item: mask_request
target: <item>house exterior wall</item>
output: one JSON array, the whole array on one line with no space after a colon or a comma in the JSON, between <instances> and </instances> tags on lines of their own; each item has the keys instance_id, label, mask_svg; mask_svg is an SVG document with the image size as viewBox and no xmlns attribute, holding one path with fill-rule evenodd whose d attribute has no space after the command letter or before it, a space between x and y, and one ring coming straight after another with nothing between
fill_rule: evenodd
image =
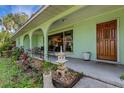
<instances>
[{"instance_id":1,"label":"house exterior wall","mask_svg":"<svg viewBox=\"0 0 124 93\"><path fill-rule=\"evenodd\" d=\"M22 34L21 36L17 37L16 40L16 47L20 47L24 45L23 43L25 42L23 42L24 38Z\"/></svg>"},{"instance_id":2,"label":"house exterior wall","mask_svg":"<svg viewBox=\"0 0 124 93\"><path fill-rule=\"evenodd\" d=\"M43 34L42 36L40 35L35 35L37 36L32 36L32 48L39 47L43 46Z\"/></svg>"},{"instance_id":3,"label":"house exterior wall","mask_svg":"<svg viewBox=\"0 0 124 93\"><path fill-rule=\"evenodd\" d=\"M112 20L117 19L118 21L117 25L118 24L117 30L118 28L118 46L117 44L118 48L118 61L120 61L123 65L124 63L124 56L123 58L124 52L124 47L123 49L124 41L123 43L124 39L123 37L124 35L124 10L119 10L121 11L117 11L112 13L104 14L104 15L93 18L90 19L77 24L73 29L74 29L74 52L75 50L74 55L75 57L80 58L82 57L82 53L80 52L84 52L89 51L92 53L92 60L96 60L96 24L99 23Z\"/></svg>"},{"instance_id":4,"label":"house exterior wall","mask_svg":"<svg viewBox=\"0 0 124 93\"><path fill-rule=\"evenodd\" d=\"M38 47L44 46L43 45L43 36L44 35L38 37Z\"/></svg>"},{"instance_id":5,"label":"house exterior wall","mask_svg":"<svg viewBox=\"0 0 124 93\"><path fill-rule=\"evenodd\" d=\"M16 38L16 46L19 47L20 47L20 38Z\"/></svg>"},{"instance_id":6,"label":"house exterior wall","mask_svg":"<svg viewBox=\"0 0 124 93\"><path fill-rule=\"evenodd\" d=\"M20 44L17 46L24 46L24 37L25 35L29 35L29 32L26 33L20 36L16 39L16 42L18 42L18 38L20 38Z\"/></svg>"},{"instance_id":7,"label":"house exterior wall","mask_svg":"<svg viewBox=\"0 0 124 93\"><path fill-rule=\"evenodd\" d=\"M29 35L26 35L24 38L23 42L24 46L24 49L30 49L30 39Z\"/></svg>"},{"instance_id":8,"label":"house exterior wall","mask_svg":"<svg viewBox=\"0 0 124 93\"><path fill-rule=\"evenodd\" d=\"M57 33L63 31L67 31L67 29L73 29L73 50L75 50L71 53L67 53L67 56L77 58L82 58L82 52L91 52L92 56L91 57L92 60L97 60L96 57L96 24L117 19L118 23L117 22L118 28L117 26L118 32L117 30L118 34L117 36L118 38L118 43L117 41L118 45L117 44L118 48L118 61L122 64L124 64L124 56L123 58L124 52L124 47L123 49L124 41L123 43L124 39L123 37L124 35L124 25L123 27L124 21L124 9L119 10L114 12L105 13L102 15L86 19L86 20L81 19L81 18L77 20L82 20L84 21L78 21L72 20L71 22L66 22L60 25L57 25L57 28L54 29L56 30L55 32L53 28L51 32L50 33L52 34ZM72 27L71 25L71 23L75 23ZM70 23L70 25L68 25L69 23ZM65 28L65 29L62 28L66 27ZM69 26L71 28L68 28ZM68 26L67 28L67 24Z\"/></svg>"},{"instance_id":9,"label":"house exterior wall","mask_svg":"<svg viewBox=\"0 0 124 93\"><path fill-rule=\"evenodd\" d=\"M37 47L38 41L38 37L34 36L32 36L32 48L33 48Z\"/></svg>"},{"instance_id":10,"label":"house exterior wall","mask_svg":"<svg viewBox=\"0 0 124 93\"><path fill-rule=\"evenodd\" d=\"M119 39L118 44L119 49L118 54L119 52L118 57L118 58L121 64L124 64L124 47L123 49L124 41L124 25L123 27L124 23L124 9L120 9L122 10L117 10L119 11L105 13L98 16L95 16L84 20L84 19L80 17L80 19L74 20L71 21L66 23L66 22L59 26L58 27L57 29L58 29L71 27L70 29L73 29L73 52L67 53L67 56L77 58L82 58L82 52L86 52L88 51L92 53L91 59L94 60L96 60L96 25L97 23L101 23L106 21L110 21L116 19L118 20L118 32L119 34L118 41ZM23 45L23 40L22 40L24 35L23 35L21 36L20 37L20 45ZM55 31L53 30L56 30L56 28L55 28L51 30L54 32L52 33L53 32L48 32L50 33L54 34L58 32L59 31L61 30L59 30ZM31 33L31 31L26 32L29 33ZM63 29L63 31L65 30L66 32L66 29ZM40 42L39 40L38 42ZM72 24L73 23L75 24Z\"/></svg>"}]
</instances>

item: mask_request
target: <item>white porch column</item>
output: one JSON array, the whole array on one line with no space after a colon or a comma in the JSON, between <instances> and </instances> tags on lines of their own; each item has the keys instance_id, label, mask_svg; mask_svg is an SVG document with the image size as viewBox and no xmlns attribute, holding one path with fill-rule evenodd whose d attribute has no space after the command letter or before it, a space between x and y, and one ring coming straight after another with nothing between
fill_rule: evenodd
<instances>
[{"instance_id":1,"label":"white porch column","mask_svg":"<svg viewBox=\"0 0 124 93\"><path fill-rule=\"evenodd\" d=\"M48 60L48 33L47 29L44 29L43 33L44 31L44 60Z\"/></svg>"},{"instance_id":2,"label":"white porch column","mask_svg":"<svg viewBox=\"0 0 124 93\"><path fill-rule=\"evenodd\" d=\"M30 42L30 49L32 49L32 33L29 34Z\"/></svg>"},{"instance_id":3,"label":"white porch column","mask_svg":"<svg viewBox=\"0 0 124 93\"><path fill-rule=\"evenodd\" d=\"M30 51L31 49L30 53L31 58L33 56L32 53L32 33L29 34L30 42Z\"/></svg>"}]
</instances>

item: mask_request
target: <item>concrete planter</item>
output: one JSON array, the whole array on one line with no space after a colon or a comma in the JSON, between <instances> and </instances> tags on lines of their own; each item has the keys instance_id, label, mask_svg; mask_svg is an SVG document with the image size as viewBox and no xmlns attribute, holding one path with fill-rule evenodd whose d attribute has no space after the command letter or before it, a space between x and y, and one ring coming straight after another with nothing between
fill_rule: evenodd
<instances>
[{"instance_id":1,"label":"concrete planter","mask_svg":"<svg viewBox=\"0 0 124 93\"><path fill-rule=\"evenodd\" d=\"M73 73L74 76L75 74L75 78L74 78L68 83L62 82L59 80L53 77L53 79L52 77L53 85L57 88L71 88L84 76L83 73L80 73L75 71L71 69L67 69L72 73ZM54 74L53 75L54 77Z\"/></svg>"},{"instance_id":2,"label":"concrete planter","mask_svg":"<svg viewBox=\"0 0 124 93\"><path fill-rule=\"evenodd\" d=\"M46 88L54 88L52 81L52 73L50 72L48 73L43 73L43 85L44 83L43 87Z\"/></svg>"}]
</instances>

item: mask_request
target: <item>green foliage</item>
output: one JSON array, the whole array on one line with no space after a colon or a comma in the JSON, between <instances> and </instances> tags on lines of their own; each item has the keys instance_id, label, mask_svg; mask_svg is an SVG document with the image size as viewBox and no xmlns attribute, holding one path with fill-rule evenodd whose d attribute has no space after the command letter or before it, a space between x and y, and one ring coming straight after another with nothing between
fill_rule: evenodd
<instances>
[{"instance_id":1,"label":"green foliage","mask_svg":"<svg viewBox=\"0 0 124 93\"><path fill-rule=\"evenodd\" d=\"M10 37L11 39L12 34L6 31L2 31L1 33L0 31L0 42L4 43L5 42L10 42Z\"/></svg>"},{"instance_id":2,"label":"green foliage","mask_svg":"<svg viewBox=\"0 0 124 93\"><path fill-rule=\"evenodd\" d=\"M11 44L9 42L1 43L0 41L0 52L7 50L8 50L8 49Z\"/></svg>"},{"instance_id":3,"label":"green foliage","mask_svg":"<svg viewBox=\"0 0 124 93\"><path fill-rule=\"evenodd\" d=\"M0 79L2 82L1 84L0 82L0 87L5 88L36 88L34 87L38 88L43 87L43 84L42 75L37 73L33 75L35 76L33 77L29 77L26 72L25 74L21 69L22 68L17 67L19 66L15 64L12 64L16 62L11 62L11 61L10 59L0 58L0 70L1 76L0 74Z\"/></svg>"},{"instance_id":4,"label":"green foliage","mask_svg":"<svg viewBox=\"0 0 124 93\"><path fill-rule=\"evenodd\" d=\"M21 53L19 48L15 48L12 53L12 61L15 61L19 60L20 55Z\"/></svg>"},{"instance_id":5,"label":"green foliage","mask_svg":"<svg viewBox=\"0 0 124 93\"><path fill-rule=\"evenodd\" d=\"M124 80L124 73L122 73L120 77L120 79Z\"/></svg>"},{"instance_id":6,"label":"green foliage","mask_svg":"<svg viewBox=\"0 0 124 93\"><path fill-rule=\"evenodd\" d=\"M43 71L47 73L48 72L51 70L55 70L57 67L57 65L49 62L44 62L43 65Z\"/></svg>"},{"instance_id":7,"label":"green foliage","mask_svg":"<svg viewBox=\"0 0 124 93\"><path fill-rule=\"evenodd\" d=\"M28 15L24 13L19 13L13 14L11 13L3 17L2 22L3 20L3 24L5 28L8 32L14 30L16 30L26 22L28 18Z\"/></svg>"},{"instance_id":8,"label":"green foliage","mask_svg":"<svg viewBox=\"0 0 124 93\"><path fill-rule=\"evenodd\" d=\"M17 13L13 15L13 19L16 25L17 23L18 27L22 26L24 23L25 22L27 21L28 17L28 15L24 13Z\"/></svg>"},{"instance_id":9,"label":"green foliage","mask_svg":"<svg viewBox=\"0 0 124 93\"><path fill-rule=\"evenodd\" d=\"M42 87L42 82L38 82L38 81L34 83L33 82L32 83L33 79L27 76L25 76L27 75L23 73L22 75L22 73L18 73L19 78L18 76L19 79L18 82L13 82L7 83L1 87L6 88L31 88L38 87ZM20 75L19 76L19 74L20 74Z\"/></svg>"},{"instance_id":10,"label":"green foliage","mask_svg":"<svg viewBox=\"0 0 124 93\"><path fill-rule=\"evenodd\" d=\"M0 32L0 54L3 50L4 51L8 50L9 47L13 45L12 44L10 40L11 36L12 35L8 32L7 32L3 31L5 32Z\"/></svg>"}]
</instances>

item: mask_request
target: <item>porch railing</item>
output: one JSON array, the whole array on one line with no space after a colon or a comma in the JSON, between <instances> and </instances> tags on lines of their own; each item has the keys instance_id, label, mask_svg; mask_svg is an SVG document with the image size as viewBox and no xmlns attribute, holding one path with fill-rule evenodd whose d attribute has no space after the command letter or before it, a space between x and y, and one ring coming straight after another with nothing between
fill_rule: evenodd
<instances>
[{"instance_id":1,"label":"porch railing","mask_svg":"<svg viewBox=\"0 0 124 93\"><path fill-rule=\"evenodd\" d=\"M44 61L44 50L36 49L26 49L25 52L29 54L29 55L33 57L37 57L43 59ZM51 56L55 56L55 53L57 52L52 51L48 51L47 58L48 56L48 59L49 61Z\"/></svg>"},{"instance_id":2,"label":"porch railing","mask_svg":"<svg viewBox=\"0 0 124 93\"><path fill-rule=\"evenodd\" d=\"M34 57L38 57L44 59L44 51L39 49L27 49L24 51L30 55L30 56Z\"/></svg>"}]
</instances>

